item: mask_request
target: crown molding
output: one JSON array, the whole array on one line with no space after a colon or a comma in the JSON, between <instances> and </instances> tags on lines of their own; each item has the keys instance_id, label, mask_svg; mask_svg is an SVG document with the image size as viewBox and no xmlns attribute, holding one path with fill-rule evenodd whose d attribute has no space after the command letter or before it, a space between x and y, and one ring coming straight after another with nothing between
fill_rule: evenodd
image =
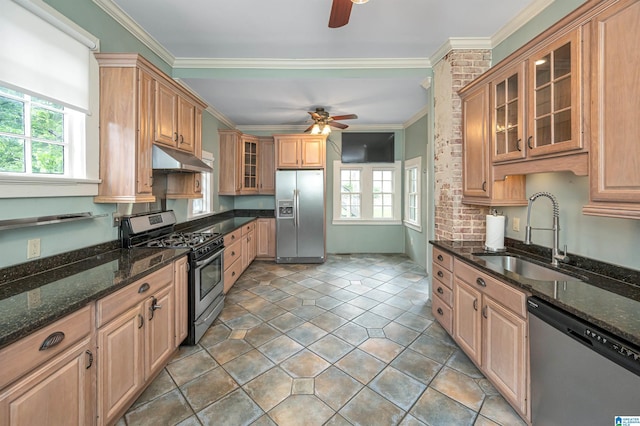
<instances>
[{"instance_id":1,"label":"crown molding","mask_svg":"<svg viewBox=\"0 0 640 426\"><path fill-rule=\"evenodd\" d=\"M526 24L532 19L553 3L556 0L534 0L517 15L494 34L491 38L491 42L492 48L498 45Z\"/></svg>"},{"instance_id":2,"label":"crown molding","mask_svg":"<svg viewBox=\"0 0 640 426\"><path fill-rule=\"evenodd\" d=\"M209 106L204 110L209 113L220 122L226 126L230 129L236 129L236 124L216 109L211 106Z\"/></svg>"},{"instance_id":3,"label":"crown molding","mask_svg":"<svg viewBox=\"0 0 640 426\"><path fill-rule=\"evenodd\" d=\"M492 49L491 40L489 37L476 37L474 38L450 38L442 44L440 48L430 56L432 64L436 64L439 62L451 51L455 49L458 50L470 49L468 50L487 49Z\"/></svg>"},{"instance_id":4,"label":"crown molding","mask_svg":"<svg viewBox=\"0 0 640 426\"><path fill-rule=\"evenodd\" d=\"M404 129L405 129L412 125L422 118L423 117L428 114L429 109L429 105L426 105L402 125Z\"/></svg>"},{"instance_id":5,"label":"crown molding","mask_svg":"<svg viewBox=\"0 0 640 426\"><path fill-rule=\"evenodd\" d=\"M172 54L127 14L116 4L111 0L91 0L106 13L114 19L134 36L169 65L173 66L175 58Z\"/></svg>"},{"instance_id":6,"label":"crown molding","mask_svg":"<svg viewBox=\"0 0 640 426\"><path fill-rule=\"evenodd\" d=\"M432 67L429 58L358 58L300 59L256 58L175 58L173 65L174 68L198 69L203 68L226 69L399 69L427 69Z\"/></svg>"}]
</instances>

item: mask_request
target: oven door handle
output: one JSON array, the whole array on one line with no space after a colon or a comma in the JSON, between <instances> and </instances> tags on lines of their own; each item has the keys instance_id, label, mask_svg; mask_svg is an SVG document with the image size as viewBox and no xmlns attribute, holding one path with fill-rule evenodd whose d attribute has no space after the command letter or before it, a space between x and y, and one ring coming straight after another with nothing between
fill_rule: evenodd
<instances>
[{"instance_id":1,"label":"oven door handle","mask_svg":"<svg viewBox=\"0 0 640 426\"><path fill-rule=\"evenodd\" d=\"M195 268L199 268L208 264L212 262L217 258L223 253L224 249L220 250L210 257L204 260L195 263Z\"/></svg>"}]
</instances>

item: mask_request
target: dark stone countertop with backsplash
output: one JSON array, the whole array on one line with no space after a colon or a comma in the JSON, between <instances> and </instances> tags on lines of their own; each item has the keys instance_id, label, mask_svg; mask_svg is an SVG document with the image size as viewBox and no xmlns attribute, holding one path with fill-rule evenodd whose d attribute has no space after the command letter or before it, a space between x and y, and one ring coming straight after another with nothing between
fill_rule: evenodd
<instances>
[{"instance_id":1,"label":"dark stone countertop with backsplash","mask_svg":"<svg viewBox=\"0 0 640 426\"><path fill-rule=\"evenodd\" d=\"M55 321L169 264L188 253L188 249L142 248L124 249L118 248L118 242L112 242L38 260L0 270L0 348L6 346Z\"/></svg>"},{"instance_id":2,"label":"dark stone countertop with backsplash","mask_svg":"<svg viewBox=\"0 0 640 426\"><path fill-rule=\"evenodd\" d=\"M0 270L0 348L5 346L123 287L187 254L190 249L143 248L121 249L119 240L105 243L5 268ZM177 224L175 230L185 232L206 231L228 233L259 217L274 218L274 210L234 210Z\"/></svg>"},{"instance_id":3,"label":"dark stone countertop with backsplash","mask_svg":"<svg viewBox=\"0 0 640 426\"><path fill-rule=\"evenodd\" d=\"M518 241L506 238L507 254L519 256L557 270L563 273L576 276L576 281L542 281L532 280L487 262L482 257L473 254L501 255L506 253L491 253L485 251L483 242L430 241L430 243L488 274L522 289L572 314L620 337L636 345L640 345L640 271L630 269L570 254L570 262L555 268L550 266L551 250L540 246L527 246Z\"/></svg>"}]
</instances>

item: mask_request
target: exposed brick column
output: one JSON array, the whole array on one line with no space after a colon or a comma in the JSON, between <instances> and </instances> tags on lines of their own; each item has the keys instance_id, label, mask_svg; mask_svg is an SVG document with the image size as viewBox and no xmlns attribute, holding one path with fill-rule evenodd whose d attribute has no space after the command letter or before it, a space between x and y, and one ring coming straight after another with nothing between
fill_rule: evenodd
<instances>
[{"instance_id":1,"label":"exposed brick column","mask_svg":"<svg viewBox=\"0 0 640 426\"><path fill-rule=\"evenodd\" d=\"M491 63L491 50L452 50L434 66L434 95L435 111L434 115L435 127L434 138L435 212L435 239L446 240L484 240L485 232L485 216L489 209L485 207L462 205L462 104L457 92L489 68Z\"/></svg>"}]
</instances>

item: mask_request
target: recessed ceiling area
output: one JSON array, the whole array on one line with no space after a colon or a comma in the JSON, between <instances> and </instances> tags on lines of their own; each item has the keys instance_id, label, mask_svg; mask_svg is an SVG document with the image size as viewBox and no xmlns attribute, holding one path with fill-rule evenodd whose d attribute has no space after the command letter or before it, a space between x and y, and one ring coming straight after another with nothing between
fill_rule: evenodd
<instances>
[{"instance_id":1,"label":"recessed ceiling area","mask_svg":"<svg viewBox=\"0 0 640 426\"><path fill-rule=\"evenodd\" d=\"M132 27L151 48L174 67L174 75L198 94L230 126L305 126L311 121L308 112L322 106L333 115L356 113L359 118L348 123L353 128L401 126L426 108L428 97L425 87L431 74L431 65L439 49L451 38L465 38L490 44L490 39L516 18L521 22L524 14L533 16L553 0L371 0L364 4L353 4L349 24L339 28L328 28L332 0L194 0L187 2L168 0L93 0L127 27Z\"/></svg>"}]
</instances>

